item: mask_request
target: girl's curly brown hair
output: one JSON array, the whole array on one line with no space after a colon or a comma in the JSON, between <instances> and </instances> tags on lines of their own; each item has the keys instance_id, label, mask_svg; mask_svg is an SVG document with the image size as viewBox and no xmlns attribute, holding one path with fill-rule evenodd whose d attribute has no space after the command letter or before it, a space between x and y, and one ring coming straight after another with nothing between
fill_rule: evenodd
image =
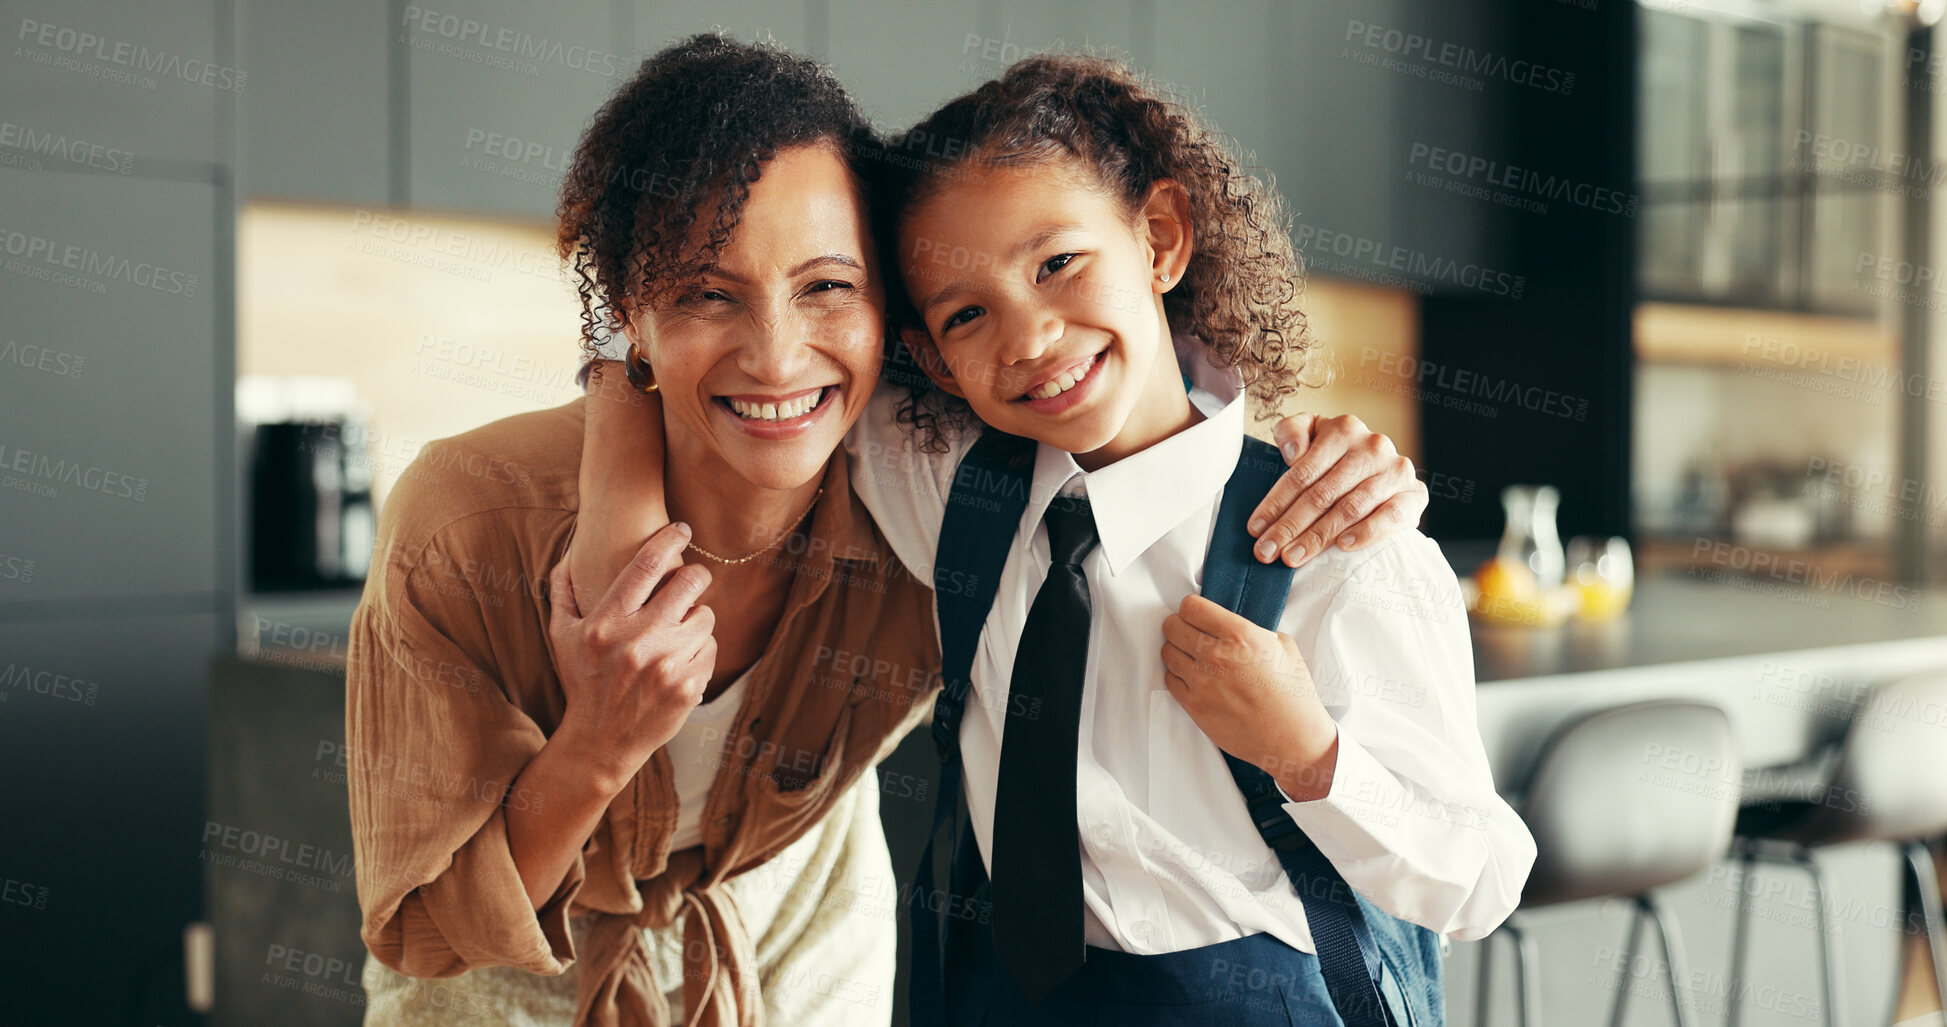
<instances>
[{"instance_id":1,"label":"girl's curly brown hair","mask_svg":"<svg viewBox=\"0 0 1947 1027\"><path fill-rule=\"evenodd\" d=\"M825 66L769 43L746 43L718 34L698 34L653 54L601 109L579 143L564 182L558 210L557 250L573 271L582 307L583 380L605 339L629 325L633 313L690 286L713 266L738 224L752 184L777 152L796 145L823 143L844 155L868 197L883 164L882 142L845 89ZM711 208L698 245L690 245L700 214Z\"/></svg>"},{"instance_id":2,"label":"girl's curly brown hair","mask_svg":"<svg viewBox=\"0 0 1947 1027\"><path fill-rule=\"evenodd\" d=\"M1303 281L1302 265L1290 242L1285 204L1199 116L1119 60L1075 54L1043 54L1018 61L997 78L943 106L887 145L889 177L881 253L898 254L893 225L952 180L968 163L1027 164L1061 158L1077 159L1120 197L1133 217L1152 182L1175 179L1189 194L1194 240L1193 254L1180 285L1163 296L1170 330L1200 337L1220 364L1242 370L1250 396L1269 405L1298 391L1310 342L1307 321L1298 303ZM900 419L917 430L923 445L938 448L940 429L965 423L965 411L918 375L903 375L910 396L900 405ZM889 277L890 323L924 330L895 270ZM902 352L896 362L911 365L912 357Z\"/></svg>"}]
</instances>

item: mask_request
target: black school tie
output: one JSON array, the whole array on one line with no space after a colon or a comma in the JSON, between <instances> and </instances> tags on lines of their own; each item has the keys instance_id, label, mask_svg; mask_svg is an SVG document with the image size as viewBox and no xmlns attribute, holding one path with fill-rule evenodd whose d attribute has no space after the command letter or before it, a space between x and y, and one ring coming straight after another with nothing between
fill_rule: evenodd
<instances>
[{"instance_id":1,"label":"black school tie","mask_svg":"<svg viewBox=\"0 0 1947 1027\"><path fill-rule=\"evenodd\" d=\"M1012 674L998 778L992 852L993 935L1000 960L1028 998L1038 1003L1084 961L1083 900L1076 804L1078 731L1090 624L1089 586L1080 564L1099 541L1087 499L1057 497L1045 515L1052 561L1048 576L1035 596L1020 642Z\"/></svg>"}]
</instances>

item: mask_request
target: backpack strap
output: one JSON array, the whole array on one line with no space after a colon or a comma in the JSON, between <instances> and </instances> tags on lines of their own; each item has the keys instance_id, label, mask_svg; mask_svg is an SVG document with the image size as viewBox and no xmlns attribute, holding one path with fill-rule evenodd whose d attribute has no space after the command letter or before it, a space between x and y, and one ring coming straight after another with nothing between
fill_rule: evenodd
<instances>
[{"instance_id":1,"label":"backpack strap","mask_svg":"<svg viewBox=\"0 0 1947 1027\"><path fill-rule=\"evenodd\" d=\"M939 913L954 908L954 899L972 899L938 889L933 846L944 828L948 834L946 852L958 855L962 767L958 742L961 719L971 682L971 665L1010 550L1026 509L1036 447L1033 441L987 428L962 460L955 474L944 517L932 578L941 638L943 684L934 706L932 734L942 760L933 820L907 905L912 936L912 970L909 988L910 1021L916 1025L947 1025L943 923L951 920Z\"/></svg>"},{"instance_id":2,"label":"backpack strap","mask_svg":"<svg viewBox=\"0 0 1947 1027\"><path fill-rule=\"evenodd\" d=\"M1392 1021L1378 990L1383 965L1379 949L1352 888L1283 809L1284 798L1272 775L1227 753L1224 758L1262 839L1274 850L1302 901L1327 989L1346 1027L1386 1027ZM1247 531L1248 516L1287 468L1275 446L1246 436L1239 461L1224 490L1202 573L1202 594L1268 630L1277 632L1295 570L1280 563L1259 564L1252 551L1254 541Z\"/></svg>"}]
</instances>

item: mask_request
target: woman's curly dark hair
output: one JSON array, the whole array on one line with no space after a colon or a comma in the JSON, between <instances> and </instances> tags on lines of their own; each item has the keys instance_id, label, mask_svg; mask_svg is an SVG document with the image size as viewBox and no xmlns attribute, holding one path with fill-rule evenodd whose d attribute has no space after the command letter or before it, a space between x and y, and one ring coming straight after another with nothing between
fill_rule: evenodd
<instances>
[{"instance_id":1,"label":"woman's curly dark hair","mask_svg":"<svg viewBox=\"0 0 1947 1027\"><path fill-rule=\"evenodd\" d=\"M801 144L826 143L845 156L868 198L883 165L881 141L852 98L826 67L769 43L746 43L718 34L698 34L653 54L601 109L579 143L563 183L556 248L573 271L582 307L583 379L605 338L629 324L633 313L691 285L712 268L738 224L752 184L778 151ZM714 206L699 245L690 245L700 211Z\"/></svg>"},{"instance_id":2,"label":"woman's curly dark hair","mask_svg":"<svg viewBox=\"0 0 1947 1027\"><path fill-rule=\"evenodd\" d=\"M1267 183L1259 180L1218 134L1184 104L1168 97L1120 60L1075 54L1043 54L1023 59L983 86L946 104L887 145L888 178L884 206L895 223L955 178L955 173L974 161L991 165L1027 164L1059 158L1078 159L1121 198L1132 216L1155 180L1174 179L1188 192L1194 237L1193 254L1180 285L1164 295L1164 308L1171 331L1199 336L1220 364L1241 369L1251 396L1269 405L1298 391L1310 343L1307 321L1298 303L1303 281L1302 264L1291 243L1284 203ZM940 430L964 423L964 409L924 382L906 381L909 395L900 405L900 419L916 430L923 445L938 448ZM889 277L890 323L924 330L895 270ZM881 253L898 254L895 231L882 220Z\"/></svg>"}]
</instances>

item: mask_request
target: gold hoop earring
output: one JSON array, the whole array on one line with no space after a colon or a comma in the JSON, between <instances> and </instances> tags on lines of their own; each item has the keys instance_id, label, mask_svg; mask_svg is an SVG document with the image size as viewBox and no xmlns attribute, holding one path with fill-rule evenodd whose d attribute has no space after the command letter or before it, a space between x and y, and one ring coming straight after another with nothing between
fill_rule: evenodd
<instances>
[{"instance_id":1,"label":"gold hoop earring","mask_svg":"<svg viewBox=\"0 0 1947 1027\"><path fill-rule=\"evenodd\" d=\"M622 362L625 373L632 386L645 393L655 392L659 387L647 362L642 359L635 343L630 342Z\"/></svg>"}]
</instances>

